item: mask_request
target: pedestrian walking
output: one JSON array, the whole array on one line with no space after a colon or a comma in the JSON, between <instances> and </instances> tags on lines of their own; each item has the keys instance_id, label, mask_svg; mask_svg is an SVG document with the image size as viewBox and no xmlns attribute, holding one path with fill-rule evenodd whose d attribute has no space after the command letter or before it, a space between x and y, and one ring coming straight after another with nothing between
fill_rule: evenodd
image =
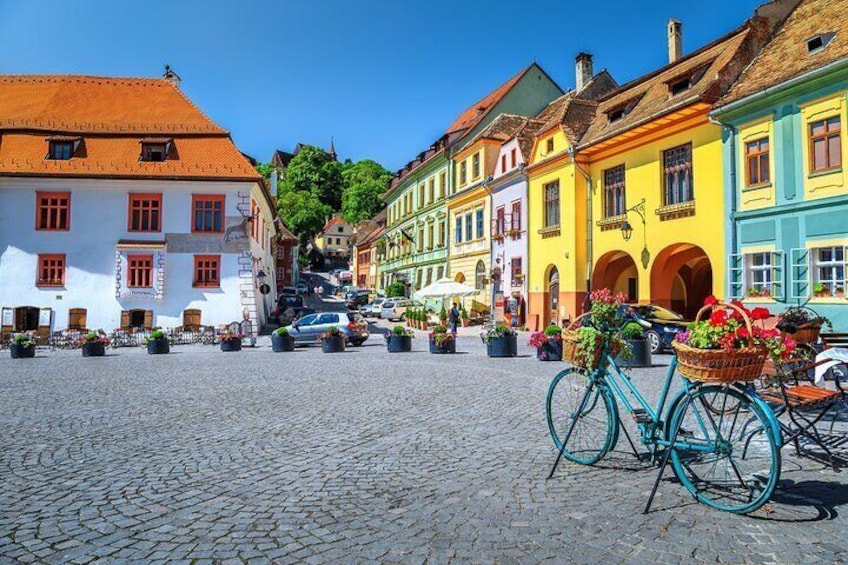
<instances>
[{"instance_id":1,"label":"pedestrian walking","mask_svg":"<svg viewBox=\"0 0 848 565\"><path fill-rule=\"evenodd\" d=\"M458 303L454 302L449 313L449 320L450 330L453 334L457 333L457 328L459 321L460 317L460 313Z\"/></svg>"}]
</instances>

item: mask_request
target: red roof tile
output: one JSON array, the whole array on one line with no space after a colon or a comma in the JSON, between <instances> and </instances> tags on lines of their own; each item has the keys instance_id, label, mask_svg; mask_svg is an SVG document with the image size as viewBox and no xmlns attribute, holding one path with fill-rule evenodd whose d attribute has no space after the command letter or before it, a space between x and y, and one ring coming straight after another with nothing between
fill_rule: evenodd
<instances>
[{"instance_id":1,"label":"red roof tile","mask_svg":"<svg viewBox=\"0 0 848 565\"><path fill-rule=\"evenodd\" d=\"M449 134L459 131L472 129L483 120L488 113L510 90L532 66L532 64L519 72L505 83L471 106L461 113L457 119L447 128L446 133Z\"/></svg>"}]
</instances>

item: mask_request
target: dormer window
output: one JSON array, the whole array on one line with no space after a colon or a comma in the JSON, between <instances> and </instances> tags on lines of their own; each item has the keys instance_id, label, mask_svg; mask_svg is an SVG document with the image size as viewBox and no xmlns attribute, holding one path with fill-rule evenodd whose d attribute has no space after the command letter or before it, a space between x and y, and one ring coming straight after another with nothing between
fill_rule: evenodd
<instances>
[{"instance_id":1,"label":"dormer window","mask_svg":"<svg viewBox=\"0 0 848 565\"><path fill-rule=\"evenodd\" d=\"M680 75L675 76L666 81L669 92L669 97L673 97L685 92L694 86L703 76L712 64L713 61L708 61L691 70Z\"/></svg>"},{"instance_id":2,"label":"dormer window","mask_svg":"<svg viewBox=\"0 0 848 565\"><path fill-rule=\"evenodd\" d=\"M613 123L620 120L624 117L624 107L618 107L608 112L608 119L609 123Z\"/></svg>"},{"instance_id":3,"label":"dormer window","mask_svg":"<svg viewBox=\"0 0 848 565\"><path fill-rule=\"evenodd\" d=\"M691 87L690 81L688 77L669 84L669 91L671 96L675 96L687 90Z\"/></svg>"},{"instance_id":4,"label":"dormer window","mask_svg":"<svg viewBox=\"0 0 848 565\"><path fill-rule=\"evenodd\" d=\"M69 160L73 157L77 147L82 139L78 137L55 136L47 138L48 144L48 153L46 158L53 160Z\"/></svg>"},{"instance_id":5,"label":"dormer window","mask_svg":"<svg viewBox=\"0 0 848 565\"><path fill-rule=\"evenodd\" d=\"M546 141L546 153L549 154L553 152L554 150L554 139L549 137Z\"/></svg>"},{"instance_id":6,"label":"dormer window","mask_svg":"<svg viewBox=\"0 0 848 565\"><path fill-rule=\"evenodd\" d=\"M166 160L172 141L169 139L146 139L141 141L141 151L140 160L144 162L161 162Z\"/></svg>"},{"instance_id":7,"label":"dormer window","mask_svg":"<svg viewBox=\"0 0 848 565\"><path fill-rule=\"evenodd\" d=\"M812 37L807 40L807 48L808 54L814 54L825 49L832 40L835 35L832 31L827 33L819 34Z\"/></svg>"}]
</instances>

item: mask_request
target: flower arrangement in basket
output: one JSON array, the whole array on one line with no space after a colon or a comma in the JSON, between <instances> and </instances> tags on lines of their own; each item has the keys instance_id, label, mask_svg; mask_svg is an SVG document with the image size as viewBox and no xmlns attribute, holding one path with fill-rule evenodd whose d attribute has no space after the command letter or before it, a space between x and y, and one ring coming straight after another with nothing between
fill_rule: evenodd
<instances>
[{"instance_id":1,"label":"flower arrangement in basket","mask_svg":"<svg viewBox=\"0 0 848 565\"><path fill-rule=\"evenodd\" d=\"M678 333L672 345L678 358L678 371L686 378L703 382L725 383L756 380L761 376L766 358L785 359L794 351L795 343L791 338L781 336L779 330L755 326L752 321L763 321L771 315L767 308L746 309L740 302L721 303L715 297L709 296L686 332ZM703 319L709 310L709 318Z\"/></svg>"},{"instance_id":2,"label":"flower arrangement in basket","mask_svg":"<svg viewBox=\"0 0 848 565\"><path fill-rule=\"evenodd\" d=\"M832 325L830 321L809 308L801 306L796 306L788 309L779 316L777 327L781 332L782 338L791 337L796 344L808 344L817 342L822 328L825 324L832 332Z\"/></svg>"},{"instance_id":3,"label":"flower arrangement in basket","mask_svg":"<svg viewBox=\"0 0 848 565\"><path fill-rule=\"evenodd\" d=\"M591 304L590 311L578 317L563 330L563 359L578 367L593 368L600 364L605 343L610 354L614 356L628 347L618 330L624 320L624 306L627 296L623 293L614 294L609 289L603 288L590 293L589 297Z\"/></svg>"}]
</instances>

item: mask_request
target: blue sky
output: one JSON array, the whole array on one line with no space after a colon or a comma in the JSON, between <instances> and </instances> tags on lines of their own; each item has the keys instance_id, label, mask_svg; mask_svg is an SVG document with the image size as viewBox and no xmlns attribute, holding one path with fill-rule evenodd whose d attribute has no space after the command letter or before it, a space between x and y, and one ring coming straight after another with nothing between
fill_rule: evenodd
<instances>
[{"instance_id":1,"label":"blue sky","mask_svg":"<svg viewBox=\"0 0 848 565\"><path fill-rule=\"evenodd\" d=\"M0 74L82 74L124 76L159 76L167 62L182 76L184 92L215 121L230 131L239 148L265 162L275 148L290 150L298 141L326 147L332 134L341 158L373 158L391 169L399 168L438 137L455 116L535 59L565 90L574 86L574 57L580 50L593 53L596 70L606 67L621 84L666 63L665 23L671 16L684 21L684 52L689 52L740 25L760 2L753 0L718 0L711 2L685 2L664 0L571 2L566 0L524 1L432 0L424 3L410 0L194 1L89 1L0 0Z\"/></svg>"}]
</instances>

